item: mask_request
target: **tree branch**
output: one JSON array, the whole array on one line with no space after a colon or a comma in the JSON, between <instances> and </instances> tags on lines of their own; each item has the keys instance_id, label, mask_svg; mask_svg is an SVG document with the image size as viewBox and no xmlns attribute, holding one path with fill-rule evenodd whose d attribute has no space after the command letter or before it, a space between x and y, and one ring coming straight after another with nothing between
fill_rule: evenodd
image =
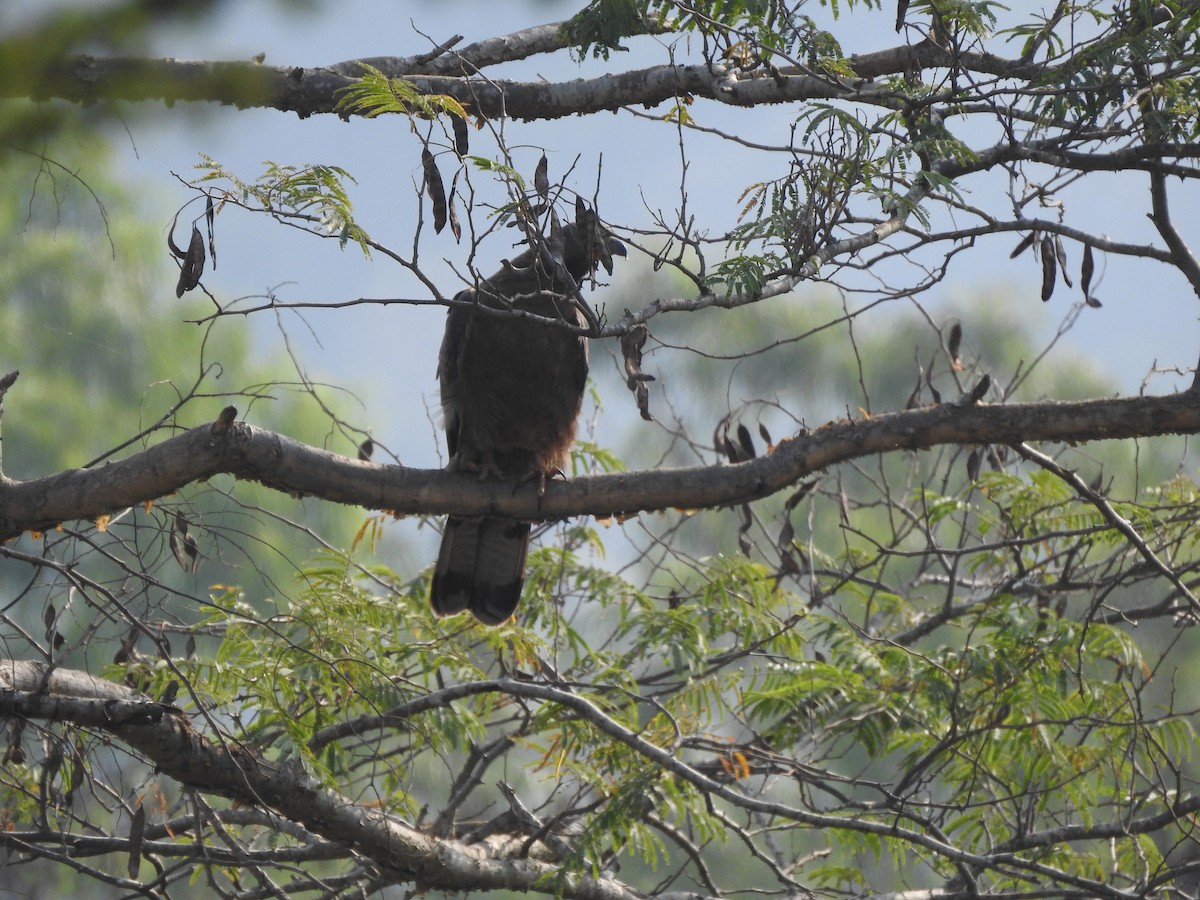
<instances>
[{"instance_id":1,"label":"tree branch","mask_svg":"<svg viewBox=\"0 0 1200 900\"><path fill-rule=\"evenodd\" d=\"M1200 601L1178 575L1156 555L1129 520L1123 516L1101 495L1087 485L1079 475L1062 466L1050 457L1022 443L1011 445L1021 456L1050 472L1067 484L1085 500L1095 506L1109 524L1125 537L1147 563L1167 579L1190 605L1193 612L1200 612Z\"/></svg>"},{"instance_id":2,"label":"tree branch","mask_svg":"<svg viewBox=\"0 0 1200 900\"><path fill-rule=\"evenodd\" d=\"M203 62L145 58L80 56L60 59L0 83L0 96L42 100L56 98L85 104L107 99L128 101L215 102L240 108L259 107L297 113L301 117L332 112L345 117L355 114L337 107L339 92L359 81L346 73L346 62L333 68L271 67L248 61ZM530 83L472 77L408 74L404 75L422 94L455 96L470 112L488 118L539 120L614 110L629 105L651 106L686 94L742 106L822 98L884 101L891 94L869 83L850 85L807 75L782 75L778 78L743 77L703 65L681 66L666 65L559 83Z\"/></svg>"},{"instance_id":3,"label":"tree branch","mask_svg":"<svg viewBox=\"0 0 1200 900\"><path fill-rule=\"evenodd\" d=\"M225 417L210 425L195 428L126 458L95 469L75 469L27 481L0 480L0 540L53 527L66 520L95 518L160 498L195 482L225 473L295 495L405 514L495 515L534 520L581 515L604 517L675 508L708 508L748 502L777 493L818 471L849 460L891 451L927 449L939 445L1054 441L1075 442L1200 432L1200 399L1191 391L1170 396L1002 405L946 405L896 412L856 421L843 420L781 442L770 455L735 465L607 474L548 484L542 496L534 483L515 485L441 470L417 470L350 459L241 422L225 426Z\"/></svg>"},{"instance_id":4,"label":"tree branch","mask_svg":"<svg viewBox=\"0 0 1200 900\"><path fill-rule=\"evenodd\" d=\"M179 710L149 701L132 689L76 671L50 669L36 662L0 660L0 716L16 716L74 723L107 731L150 759L163 773L191 788L214 793L251 805L272 809L330 841L355 849L402 878L447 890L532 890L590 900L633 900L635 895L614 880L567 876L566 882L552 878L558 868L527 858L491 858L488 846L471 846L454 840L433 838L381 810L365 807L322 785L297 766L271 764L250 747L230 741L216 743L197 733ZM110 710L140 711L131 718L113 717ZM519 849L523 839L508 844Z\"/></svg>"}]
</instances>

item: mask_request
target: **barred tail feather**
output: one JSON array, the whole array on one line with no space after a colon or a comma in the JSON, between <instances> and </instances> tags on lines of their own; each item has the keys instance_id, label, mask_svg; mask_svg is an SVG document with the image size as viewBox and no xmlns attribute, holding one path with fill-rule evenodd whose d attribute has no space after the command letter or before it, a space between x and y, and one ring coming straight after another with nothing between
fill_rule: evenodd
<instances>
[{"instance_id":1,"label":"barred tail feather","mask_svg":"<svg viewBox=\"0 0 1200 900\"><path fill-rule=\"evenodd\" d=\"M449 616L469 610L484 624L497 625L509 619L516 610L520 598L530 531L530 524L509 519L486 517L452 517L446 521L431 590L431 606L438 616Z\"/></svg>"}]
</instances>

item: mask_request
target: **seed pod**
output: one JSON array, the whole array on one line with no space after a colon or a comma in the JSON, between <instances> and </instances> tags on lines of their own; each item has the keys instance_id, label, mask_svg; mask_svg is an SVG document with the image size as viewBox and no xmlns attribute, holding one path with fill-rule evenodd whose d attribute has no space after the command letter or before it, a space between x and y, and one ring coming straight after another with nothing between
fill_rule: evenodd
<instances>
[{"instance_id":1,"label":"seed pod","mask_svg":"<svg viewBox=\"0 0 1200 900\"><path fill-rule=\"evenodd\" d=\"M1054 241L1055 255L1064 281L1068 288L1073 286L1069 273L1065 248L1061 236L1055 234Z\"/></svg>"},{"instance_id":2,"label":"seed pod","mask_svg":"<svg viewBox=\"0 0 1200 900\"><path fill-rule=\"evenodd\" d=\"M1051 298L1055 285L1057 270L1057 261L1054 255L1052 240L1048 237L1044 237L1041 246L1042 268L1043 269L1042 278L1041 298L1043 302L1047 301Z\"/></svg>"},{"instance_id":3,"label":"seed pod","mask_svg":"<svg viewBox=\"0 0 1200 900\"><path fill-rule=\"evenodd\" d=\"M146 818L145 807L140 802L132 815L128 840L128 850L127 873L130 879L136 879L140 868L141 856Z\"/></svg>"},{"instance_id":4,"label":"seed pod","mask_svg":"<svg viewBox=\"0 0 1200 900\"><path fill-rule=\"evenodd\" d=\"M751 459L755 458L757 454L749 429L743 424L739 424L737 430L738 442L745 453L747 459Z\"/></svg>"},{"instance_id":5,"label":"seed pod","mask_svg":"<svg viewBox=\"0 0 1200 900\"><path fill-rule=\"evenodd\" d=\"M198 285L203 272L205 261L205 251L203 237L194 224L191 235L188 250L180 256L181 260L181 268L176 290L177 297L182 297L183 293L192 290ZM172 250L179 256L178 249L172 245Z\"/></svg>"},{"instance_id":6,"label":"seed pod","mask_svg":"<svg viewBox=\"0 0 1200 900\"><path fill-rule=\"evenodd\" d=\"M213 268L216 269L217 259L217 254L215 246L214 226L215 224L215 205L212 197L210 194L206 199L206 207L205 214L209 256L211 257Z\"/></svg>"},{"instance_id":7,"label":"seed pod","mask_svg":"<svg viewBox=\"0 0 1200 900\"><path fill-rule=\"evenodd\" d=\"M454 202L453 194L448 205L449 221L452 234L457 242L461 242L462 232L462 227Z\"/></svg>"},{"instance_id":8,"label":"seed pod","mask_svg":"<svg viewBox=\"0 0 1200 900\"><path fill-rule=\"evenodd\" d=\"M981 469L982 455L979 448L974 448L967 457L967 473L969 481L974 482L978 481Z\"/></svg>"},{"instance_id":9,"label":"seed pod","mask_svg":"<svg viewBox=\"0 0 1200 900\"><path fill-rule=\"evenodd\" d=\"M1094 273L1094 257L1092 248L1090 244L1085 244L1084 249L1080 275L1081 283L1081 289L1086 299L1090 294L1091 283Z\"/></svg>"},{"instance_id":10,"label":"seed pod","mask_svg":"<svg viewBox=\"0 0 1200 900\"><path fill-rule=\"evenodd\" d=\"M186 518L180 513L176 513L174 525L169 537L169 546L179 565L186 572L195 572L198 566L199 560L198 546L194 537L189 534L189 524Z\"/></svg>"},{"instance_id":11,"label":"seed pod","mask_svg":"<svg viewBox=\"0 0 1200 900\"><path fill-rule=\"evenodd\" d=\"M433 208L434 224L435 232L440 233L447 223L448 210L443 182L432 153L427 148L422 150L422 162L424 170L425 189Z\"/></svg>"},{"instance_id":12,"label":"seed pod","mask_svg":"<svg viewBox=\"0 0 1200 900\"><path fill-rule=\"evenodd\" d=\"M455 150L457 155L461 159L467 155L469 147L468 140L468 129L466 121L462 117L455 115L450 115L455 142Z\"/></svg>"},{"instance_id":13,"label":"seed pod","mask_svg":"<svg viewBox=\"0 0 1200 900\"><path fill-rule=\"evenodd\" d=\"M1024 252L1032 246L1036 238L1036 233L1032 232L1024 237L1010 254L1010 259L1015 258Z\"/></svg>"}]
</instances>

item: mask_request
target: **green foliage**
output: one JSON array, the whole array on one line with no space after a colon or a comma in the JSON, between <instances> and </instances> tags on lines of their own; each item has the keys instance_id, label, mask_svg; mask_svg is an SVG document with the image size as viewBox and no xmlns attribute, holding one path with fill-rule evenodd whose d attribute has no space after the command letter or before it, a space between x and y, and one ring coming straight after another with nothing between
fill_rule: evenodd
<instances>
[{"instance_id":1,"label":"green foliage","mask_svg":"<svg viewBox=\"0 0 1200 900\"><path fill-rule=\"evenodd\" d=\"M1010 7L994 0L918 0L909 7L908 16L915 20L925 16L938 16L947 28L961 29L965 34L975 37L987 37L997 21L997 11L1006 11Z\"/></svg>"},{"instance_id":2,"label":"green foliage","mask_svg":"<svg viewBox=\"0 0 1200 900\"><path fill-rule=\"evenodd\" d=\"M905 834L930 822L963 852L985 854L1009 842L1017 864L989 876L991 890L1027 891L1023 836L1054 828L1087 828L1134 813L1129 798L1157 789L1157 773L1188 764L1197 734L1186 716L1149 707L1151 662L1119 623L1057 613L1011 581L1009 556L983 546L962 561L965 576L951 597L891 555L828 547L813 575L822 585L819 604L762 561L720 555L661 575L674 589L641 588L588 562L598 534L577 525L531 556L524 624L488 629L463 618L438 620L429 613L426 578L404 583L345 554L326 554L300 573L291 605L261 619L233 594L212 597L203 629L223 635L215 655L176 663L209 714L233 723L232 738L249 742L273 758L298 758L323 781L404 817L443 803L463 760L498 738L509 778L526 772L525 795L548 783L585 809L557 875L595 873L614 851L655 871L679 863L675 836L685 831L698 847L730 841L738 805L709 793L713 778L755 798L763 767L800 766L806 782L839 786L818 808L830 820L818 836L804 831L805 792L774 791L779 809L761 820L771 834L822 851L804 881L841 890L866 889L874 880L856 861L866 855L904 867L912 846ZM988 475L982 492L923 498L930 538L946 547L993 503L1007 513L988 522L989 543L1023 545L1032 584L1061 591L1058 569L1071 564L1077 584L1131 551L1124 543L1105 541L1105 523L1072 511L1079 503L1054 479L1039 473ZM1028 858L1072 878L1111 882L1135 860L1153 867L1158 853L1142 834L1114 835L1108 854L1087 843L1033 844ZM687 766L688 775L667 771L640 750L638 740L666 749ZM1163 502L1190 502L1198 489L1180 478L1154 492ZM530 684L534 693L508 697L496 667ZM1126 509L1138 524L1162 528L1166 513ZM940 877L954 877L952 864L934 859ZM489 802L485 783L474 805Z\"/></svg>"},{"instance_id":3,"label":"green foliage","mask_svg":"<svg viewBox=\"0 0 1200 900\"><path fill-rule=\"evenodd\" d=\"M570 42L576 46L580 57L586 56L590 51L593 56L607 60L612 51L626 49L619 44L622 39L641 30L642 17L649 15L652 5L644 0L594 0L562 26ZM659 16L665 16L665 10L659 10Z\"/></svg>"},{"instance_id":4,"label":"green foliage","mask_svg":"<svg viewBox=\"0 0 1200 900\"><path fill-rule=\"evenodd\" d=\"M355 220L347 182L354 184L354 178L343 168L331 165L316 164L297 166L266 162L264 172L252 182L247 182L208 156L201 153L201 162L195 167L203 173L198 180L199 185L219 185L208 190L220 203L231 202L253 209L261 210L282 221L299 222L319 228L326 234L336 236L343 247L352 240L369 259L370 255L369 235ZM220 186L220 182L228 182L229 187Z\"/></svg>"},{"instance_id":5,"label":"green foliage","mask_svg":"<svg viewBox=\"0 0 1200 900\"><path fill-rule=\"evenodd\" d=\"M341 89L337 109L373 118L386 114L405 114L411 119L418 118L430 119L450 115L465 120L469 118L467 111L457 99L449 95L434 95L422 93L410 82L403 79L390 78L376 68L364 63L359 63L365 73L352 85Z\"/></svg>"},{"instance_id":6,"label":"green foliage","mask_svg":"<svg viewBox=\"0 0 1200 900\"><path fill-rule=\"evenodd\" d=\"M776 255L743 255L724 260L714 266L707 281L709 288L723 287L726 296L739 295L749 297L756 297L773 274L781 270L783 266L783 259Z\"/></svg>"},{"instance_id":7,"label":"green foliage","mask_svg":"<svg viewBox=\"0 0 1200 900\"><path fill-rule=\"evenodd\" d=\"M680 4L666 0L594 0L563 26L580 57L590 54L607 60L612 51L625 49L620 42L623 38L644 31L646 22L669 26L674 30L699 33L718 42L723 58L737 64L768 57L776 53L834 60L841 57L841 51L832 35L816 26L811 18L798 12L801 5L790 5L771 0L709 0L697 3ZM878 0L846 0L846 6L879 6Z\"/></svg>"}]
</instances>

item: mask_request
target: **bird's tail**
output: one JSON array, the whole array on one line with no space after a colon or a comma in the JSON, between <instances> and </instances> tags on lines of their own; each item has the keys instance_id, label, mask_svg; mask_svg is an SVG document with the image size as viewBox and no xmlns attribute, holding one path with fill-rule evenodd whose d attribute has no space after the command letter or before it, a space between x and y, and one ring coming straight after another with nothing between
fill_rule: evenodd
<instances>
[{"instance_id":1,"label":"bird's tail","mask_svg":"<svg viewBox=\"0 0 1200 900\"><path fill-rule=\"evenodd\" d=\"M490 517L452 517L447 517L431 588L431 606L438 616L449 616L469 609L483 624L497 625L512 617L520 599L530 532L530 524L510 519Z\"/></svg>"}]
</instances>

